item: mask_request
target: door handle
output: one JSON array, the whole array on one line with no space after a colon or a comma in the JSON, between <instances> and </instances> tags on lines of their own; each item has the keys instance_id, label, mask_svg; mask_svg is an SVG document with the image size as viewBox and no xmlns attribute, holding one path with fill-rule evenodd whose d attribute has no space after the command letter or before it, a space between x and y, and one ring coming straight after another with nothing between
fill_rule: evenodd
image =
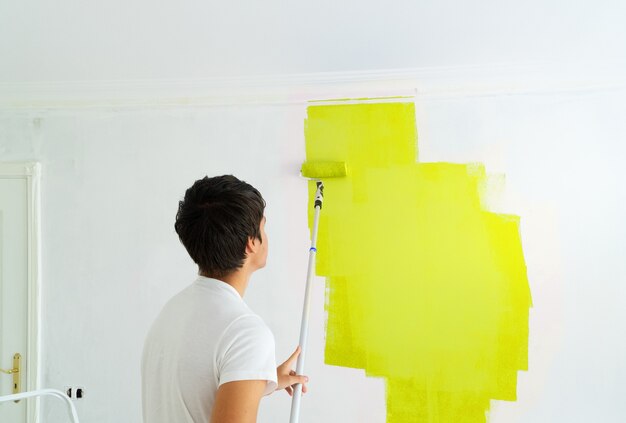
<instances>
[{"instance_id":1,"label":"door handle","mask_svg":"<svg viewBox=\"0 0 626 423\"><path fill-rule=\"evenodd\" d=\"M21 393L21 379L20 375L21 371L21 354L15 353L13 357L13 368L8 370L0 369L0 372L12 375L13 379L13 394ZM16 403L21 400L15 400Z\"/></svg>"}]
</instances>

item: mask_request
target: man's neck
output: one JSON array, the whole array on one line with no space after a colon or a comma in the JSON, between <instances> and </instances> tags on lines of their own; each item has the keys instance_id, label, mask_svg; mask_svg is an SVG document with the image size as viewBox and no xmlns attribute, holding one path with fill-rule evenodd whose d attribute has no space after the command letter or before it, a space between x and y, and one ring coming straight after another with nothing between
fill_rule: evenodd
<instances>
[{"instance_id":1,"label":"man's neck","mask_svg":"<svg viewBox=\"0 0 626 423\"><path fill-rule=\"evenodd\" d=\"M251 275L251 273L244 267L240 269L225 276L217 278L216 279L220 280L230 285L235 288L241 297L243 298L246 289Z\"/></svg>"}]
</instances>

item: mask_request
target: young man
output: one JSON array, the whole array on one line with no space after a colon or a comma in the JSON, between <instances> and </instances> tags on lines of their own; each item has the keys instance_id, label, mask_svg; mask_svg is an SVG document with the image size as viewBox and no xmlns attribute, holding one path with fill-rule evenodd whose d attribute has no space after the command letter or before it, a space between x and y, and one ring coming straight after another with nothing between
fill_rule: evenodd
<instances>
[{"instance_id":1,"label":"young man","mask_svg":"<svg viewBox=\"0 0 626 423\"><path fill-rule=\"evenodd\" d=\"M261 397L284 388L292 396L294 384L302 383L304 393L308 379L291 370L300 351L300 347L281 365L276 368L274 336L261 318L248 307L243 299L251 274L265 265L268 249L268 241L265 233L264 200L255 188L231 175L199 179L187 190L176 215L175 229L189 254L200 269L196 280L167 303L153 324L145 342L142 360L142 404L144 423L255 423Z\"/></svg>"}]
</instances>

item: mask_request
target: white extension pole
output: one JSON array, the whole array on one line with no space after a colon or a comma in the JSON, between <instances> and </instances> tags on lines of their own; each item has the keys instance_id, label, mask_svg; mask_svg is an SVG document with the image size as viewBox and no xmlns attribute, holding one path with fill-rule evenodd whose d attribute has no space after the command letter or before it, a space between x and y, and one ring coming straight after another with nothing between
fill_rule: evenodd
<instances>
[{"instance_id":1,"label":"white extension pole","mask_svg":"<svg viewBox=\"0 0 626 423\"><path fill-rule=\"evenodd\" d=\"M315 197L315 210L311 242L311 246L309 252L309 256L305 294L304 304L302 316L299 344L301 349L297 362L296 375L302 375L304 371L305 356L308 331L308 320L310 304L310 294L315 273L316 246L320 212L323 200L323 184L317 181L317 191ZM291 408L290 423L298 423L299 419L300 406L302 391L302 384L297 384L294 389Z\"/></svg>"},{"instance_id":2,"label":"white extension pole","mask_svg":"<svg viewBox=\"0 0 626 423\"><path fill-rule=\"evenodd\" d=\"M70 399L66 394L59 390L51 389L40 389L42 390L37 390L25 392L3 396L0 396L0 403L10 401L15 401L32 397L43 396L47 395L56 397L66 402L68 413L71 415L73 423L80 423L74 406Z\"/></svg>"}]
</instances>

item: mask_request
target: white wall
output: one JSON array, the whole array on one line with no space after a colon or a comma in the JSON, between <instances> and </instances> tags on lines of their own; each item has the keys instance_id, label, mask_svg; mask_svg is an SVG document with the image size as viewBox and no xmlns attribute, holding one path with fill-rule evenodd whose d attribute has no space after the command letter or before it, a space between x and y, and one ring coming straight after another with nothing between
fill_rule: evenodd
<instances>
[{"instance_id":1,"label":"white wall","mask_svg":"<svg viewBox=\"0 0 626 423\"><path fill-rule=\"evenodd\" d=\"M280 107L262 107L158 112L51 114L42 113L6 114L2 117L1 160L37 159L43 164L42 189L44 386L83 385L87 393L85 400L77 403L84 421L134 422L140 420L139 373L139 354L147 328L166 299L194 279L196 270L172 229L178 201L192 181L205 175L232 173L251 182L264 193L268 203L268 231L272 245L270 265L254 281L248 293L249 303L269 321L279 338L277 352L283 357L297 344L301 282L305 270L307 246L305 182L298 179L299 160L303 155L302 132L296 123L301 121L301 111ZM301 255L286 253L302 245ZM280 297L285 306L277 309L276 302Z\"/></svg>"},{"instance_id":2,"label":"white wall","mask_svg":"<svg viewBox=\"0 0 626 423\"><path fill-rule=\"evenodd\" d=\"M172 229L178 199L196 178L230 172L256 185L266 197L270 251L269 265L254 277L245 300L265 319L277 337L277 359L285 359L297 343L308 240L305 215L307 198L304 182L296 175L304 155L302 126L305 110L304 104L75 111L5 110L0 116L0 160L38 160L42 161L44 386L84 385L88 396L77 404L84 423L140 422L139 356L146 329L166 299L193 279L195 269ZM519 376L517 402L493 404L492 422L619 422L625 414L626 339L622 336L626 319L626 223L626 201L623 135L626 125L620 114L626 104L625 90L603 91L588 92L417 98L416 103L421 161L482 161L488 170L506 173L507 188L498 208L521 215L521 227L534 303L530 320L530 371ZM311 392L305 397L301 421L384 422L384 386L380 380L366 379L361 371L323 365L324 286L321 279L315 288L308 365ZM282 392L263 400L259 422L285 421L289 413L289 396ZM46 422L62 422L60 407L45 404Z\"/></svg>"}]
</instances>

